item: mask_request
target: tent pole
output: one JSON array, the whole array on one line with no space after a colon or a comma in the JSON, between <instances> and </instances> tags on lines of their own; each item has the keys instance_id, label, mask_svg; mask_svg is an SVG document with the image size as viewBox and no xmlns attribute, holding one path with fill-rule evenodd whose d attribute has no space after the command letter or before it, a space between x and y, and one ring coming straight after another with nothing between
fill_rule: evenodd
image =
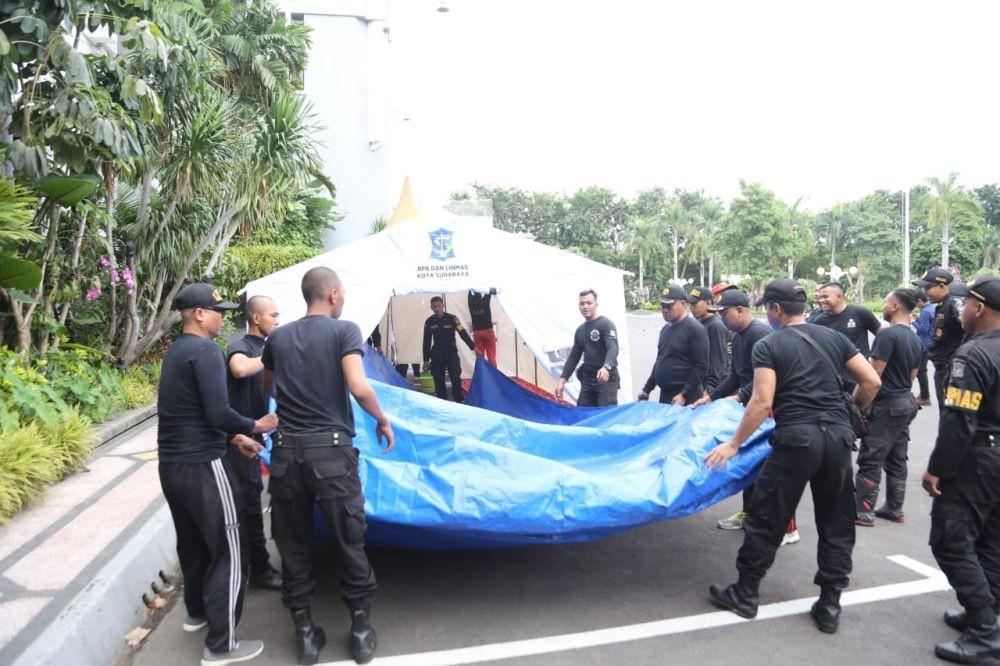
<instances>
[{"instance_id":1,"label":"tent pole","mask_svg":"<svg viewBox=\"0 0 1000 666\"><path fill-rule=\"evenodd\" d=\"M519 376L519 353L518 336L516 328L514 332L515 342L514 346L515 358L515 377Z\"/></svg>"},{"instance_id":2,"label":"tent pole","mask_svg":"<svg viewBox=\"0 0 1000 666\"><path fill-rule=\"evenodd\" d=\"M535 357L534 360L534 383L537 388L538 384L538 364L537 357Z\"/></svg>"}]
</instances>

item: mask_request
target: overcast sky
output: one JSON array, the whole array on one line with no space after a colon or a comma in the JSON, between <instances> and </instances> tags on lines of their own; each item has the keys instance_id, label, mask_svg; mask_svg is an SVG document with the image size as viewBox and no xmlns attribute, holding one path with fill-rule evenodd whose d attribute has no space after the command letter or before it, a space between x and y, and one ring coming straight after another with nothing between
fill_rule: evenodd
<instances>
[{"instance_id":1,"label":"overcast sky","mask_svg":"<svg viewBox=\"0 0 1000 666\"><path fill-rule=\"evenodd\" d=\"M815 210L883 188L899 188L957 170L968 188L1000 180L1000 87L998 83L1000 2L780 1L749 0L684 2L500 0L450 0L446 15L435 11L438 1L396 0L391 5L393 77L391 105L398 128L393 152L398 172L409 172L423 206L435 205L470 181L568 193L589 185L607 186L626 196L652 186L700 188L727 200L737 193L739 178L762 182L784 199Z\"/></svg>"}]
</instances>

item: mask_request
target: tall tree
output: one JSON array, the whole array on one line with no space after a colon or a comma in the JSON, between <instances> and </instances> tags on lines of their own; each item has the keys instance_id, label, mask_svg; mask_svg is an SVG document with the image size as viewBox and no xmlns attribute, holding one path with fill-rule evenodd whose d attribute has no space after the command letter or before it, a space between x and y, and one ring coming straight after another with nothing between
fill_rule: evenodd
<instances>
[{"instance_id":1,"label":"tall tree","mask_svg":"<svg viewBox=\"0 0 1000 666\"><path fill-rule=\"evenodd\" d=\"M787 269L787 261L795 256L797 239L790 225L789 208L770 191L758 184L740 181L741 195L733 200L717 234L718 251L733 270L749 274L758 285L769 278L785 274Z\"/></svg>"},{"instance_id":2,"label":"tall tree","mask_svg":"<svg viewBox=\"0 0 1000 666\"><path fill-rule=\"evenodd\" d=\"M965 191L963 186L957 183L958 173L953 172L947 178L942 179L934 177L927 179L934 192L934 196L927 201L927 219L932 228L939 227L941 231L941 265L947 268L950 264L951 226L956 216L963 215L982 218L982 211L977 201Z\"/></svg>"}]
</instances>

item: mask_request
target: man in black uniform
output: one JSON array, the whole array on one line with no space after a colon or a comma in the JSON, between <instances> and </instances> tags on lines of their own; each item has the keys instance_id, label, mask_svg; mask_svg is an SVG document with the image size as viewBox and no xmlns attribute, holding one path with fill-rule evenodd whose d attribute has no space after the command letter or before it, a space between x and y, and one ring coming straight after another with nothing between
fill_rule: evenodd
<instances>
[{"instance_id":1,"label":"man in black uniform","mask_svg":"<svg viewBox=\"0 0 1000 666\"><path fill-rule=\"evenodd\" d=\"M759 584L773 562L778 547L807 483L811 484L818 535L818 571L813 582L821 587L820 599L812 606L812 615L820 631L835 633L839 623L841 590L848 585L855 534L851 450L855 437L838 377L844 369L859 382L854 396L862 407L867 406L882 385L877 374L849 340L836 331L804 322L805 289L794 279L777 279L769 283L757 305L765 303L769 321L778 331L760 340L753 349L754 388L745 413L731 440L716 447L705 459L711 467L720 467L733 457L773 409L776 426L772 439L773 448L757 478L755 493L744 524L744 541L737 558L738 582L729 586L711 585L710 593L713 604L751 619L757 614Z\"/></svg>"},{"instance_id":2,"label":"man in black uniform","mask_svg":"<svg viewBox=\"0 0 1000 666\"><path fill-rule=\"evenodd\" d=\"M491 297L496 294L496 289L492 288L487 292L479 292L471 289L468 294L468 305L472 321L473 337L476 349L477 355L484 357L493 367L497 367L497 353L496 348L497 340L493 325L491 306Z\"/></svg>"},{"instance_id":3,"label":"man in black uniform","mask_svg":"<svg viewBox=\"0 0 1000 666\"><path fill-rule=\"evenodd\" d=\"M688 295L679 285L671 285L662 291L660 299L662 316L667 323L661 330L657 347L657 357L649 377L638 396L638 400L647 400L654 387L659 386L660 390L659 402L684 405L693 403L703 396L705 377L708 371L709 353L708 332L694 318L689 316L685 307Z\"/></svg>"},{"instance_id":4,"label":"man in black uniform","mask_svg":"<svg viewBox=\"0 0 1000 666\"><path fill-rule=\"evenodd\" d=\"M474 342L456 316L445 312L443 299L436 295L431 301L431 308L434 314L425 321L423 339L423 370L431 369L434 379L437 398L447 399L447 387L445 381L446 370L452 383L452 394L454 402L461 402L465 399L461 381L461 366L455 338L456 332L471 350L475 350Z\"/></svg>"},{"instance_id":5,"label":"man in black uniform","mask_svg":"<svg viewBox=\"0 0 1000 666\"><path fill-rule=\"evenodd\" d=\"M602 406L617 405L617 394L620 383L618 367L618 341L616 327L611 320L598 314L597 294L591 288L580 293L578 307L585 320L575 331L573 344L555 391L556 398L562 400L565 386L582 358L583 362L576 375L581 386L576 406Z\"/></svg>"},{"instance_id":6,"label":"man in black uniform","mask_svg":"<svg viewBox=\"0 0 1000 666\"><path fill-rule=\"evenodd\" d=\"M248 329L245 336L229 344L227 351L227 386L230 405L240 414L256 419L268 414L268 402L263 390L263 365L260 358L265 344L265 339L278 324L278 309L273 300L264 296L254 296L248 300L245 309ZM266 546L261 499L263 488L260 461L241 455L235 447L230 447L227 454L242 500L241 526L249 562L249 585L274 590L280 589L281 583L280 573L271 566ZM263 437L257 436L257 441L263 446Z\"/></svg>"},{"instance_id":7,"label":"man in black uniform","mask_svg":"<svg viewBox=\"0 0 1000 666\"><path fill-rule=\"evenodd\" d=\"M896 289L884 298L882 316L891 325L881 329L875 338L871 356L871 364L882 380L882 387L871 405L868 416L869 432L862 440L857 462L857 473L855 481L857 500L857 525L872 527L876 516L898 523L904 522L903 505L907 472L907 454L910 424L919 408L911 390L912 384L923 357L923 347L910 325L911 315L916 306L916 295L911 289ZM883 467L886 474L886 502L881 508L875 509Z\"/></svg>"},{"instance_id":8,"label":"man in black uniform","mask_svg":"<svg viewBox=\"0 0 1000 666\"><path fill-rule=\"evenodd\" d=\"M930 546L937 562L955 591L964 612L947 611L943 619L951 627L964 632L957 641L936 644L937 657L961 663L982 663L1000 656L1000 628L997 624L997 611L1000 606L1000 483L1000 359L1000 277L984 277L956 291L965 295L961 317L963 328L972 336L953 355L944 405L941 411L938 437L922 480L923 486L933 498L931 518Z\"/></svg>"},{"instance_id":9,"label":"man in black uniform","mask_svg":"<svg viewBox=\"0 0 1000 666\"><path fill-rule=\"evenodd\" d=\"M865 307L846 303L843 286L835 281L821 285L819 292L824 311L809 322L838 331L846 336L866 359L870 357L869 332L874 335L880 330L881 324L876 316ZM853 392L854 384L845 380L845 390Z\"/></svg>"},{"instance_id":10,"label":"man in black uniform","mask_svg":"<svg viewBox=\"0 0 1000 666\"><path fill-rule=\"evenodd\" d=\"M255 457L261 446L246 435L270 431L278 424L274 414L255 419L242 416L230 407L226 391L226 371L222 351L212 340L222 332L223 312L239 306L225 301L211 285L197 282L179 291L173 303L182 311L183 330L164 356L158 394L158 441L160 482L176 529L178 559L184 576L184 600L188 616L182 628L190 633L209 625L201 664L226 663L254 658L264 649L261 640L236 641L235 628L241 614L244 584L237 505L227 456L227 440L248 457Z\"/></svg>"},{"instance_id":11,"label":"man in black uniform","mask_svg":"<svg viewBox=\"0 0 1000 666\"><path fill-rule=\"evenodd\" d=\"M730 359L728 346L729 342L729 333L725 325L711 308L713 301L713 295L710 287L693 287L688 295L688 300L691 314L704 326L708 334L709 352L708 368L705 379L705 392L710 392L721 383L729 371Z\"/></svg>"},{"instance_id":12,"label":"man in black uniform","mask_svg":"<svg viewBox=\"0 0 1000 666\"><path fill-rule=\"evenodd\" d=\"M378 586L364 549L366 525L359 471L359 452L351 445L355 432L350 396L376 421L376 440L385 438L387 454L395 444L392 428L363 372L363 337L357 324L338 319L344 306L344 288L336 274L328 268L316 267L304 274L301 290L308 306L305 317L274 330L267 341L262 358L265 369L265 389L276 390L281 427L275 437L271 463L272 531L282 559L282 598L294 621L299 664L316 664L326 633L313 624L310 610L316 587L312 571L313 504L318 505L330 529L340 565L342 595L352 617L351 640L352 655L357 663L366 663L374 657L376 634L370 623L370 601Z\"/></svg>"},{"instance_id":13,"label":"man in black uniform","mask_svg":"<svg viewBox=\"0 0 1000 666\"><path fill-rule=\"evenodd\" d=\"M928 297L936 306L933 337L927 351L928 355L934 367L934 383L939 409L944 410L945 392L952 356L961 344L965 335L960 318L960 301L950 293L949 287L954 279L953 274L944 268L936 267L928 270L921 279L915 280L914 284L922 287Z\"/></svg>"},{"instance_id":14,"label":"man in black uniform","mask_svg":"<svg viewBox=\"0 0 1000 666\"><path fill-rule=\"evenodd\" d=\"M717 293L713 306L727 329L734 333L732 361L729 372L721 384L707 393L693 405L699 406L718 399L732 399L743 405L748 403L753 391L753 376L752 351L756 343L773 332L771 328L761 321L754 318L748 297L742 291L730 289ZM735 530L742 529L753 492L753 485L743 491L743 509L735 514L718 522L718 528L726 530Z\"/></svg>"}]
</instances>

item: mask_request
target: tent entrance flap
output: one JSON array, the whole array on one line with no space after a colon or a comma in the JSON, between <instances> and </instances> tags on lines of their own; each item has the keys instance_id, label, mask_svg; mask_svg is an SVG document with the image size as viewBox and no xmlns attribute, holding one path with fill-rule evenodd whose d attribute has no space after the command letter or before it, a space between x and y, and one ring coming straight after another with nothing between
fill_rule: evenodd
<instances>
[{"instance_id":1,"label":"tent entrance flap","mask_svg":"<svg viewBox=\"0 0 1000 666\"><path fill-rule=\"evenodd\" d=\"M422 346L424 321L432 315L430 304L432 297L440 296L444 299L445 311L455 315L472 336L471 316L468 303L468 291L426 292L393 295L378 324L381 340L380 351L395 365L423 362ZM519 377L549 392L553 392L557 382L525 343L523 337L502 306L502 292L491 299L491 311L496 339L498 368L504 375ZM464 378L471 378L477 356L459 339L457 343Z\"/></svg>"}]
</instances>

